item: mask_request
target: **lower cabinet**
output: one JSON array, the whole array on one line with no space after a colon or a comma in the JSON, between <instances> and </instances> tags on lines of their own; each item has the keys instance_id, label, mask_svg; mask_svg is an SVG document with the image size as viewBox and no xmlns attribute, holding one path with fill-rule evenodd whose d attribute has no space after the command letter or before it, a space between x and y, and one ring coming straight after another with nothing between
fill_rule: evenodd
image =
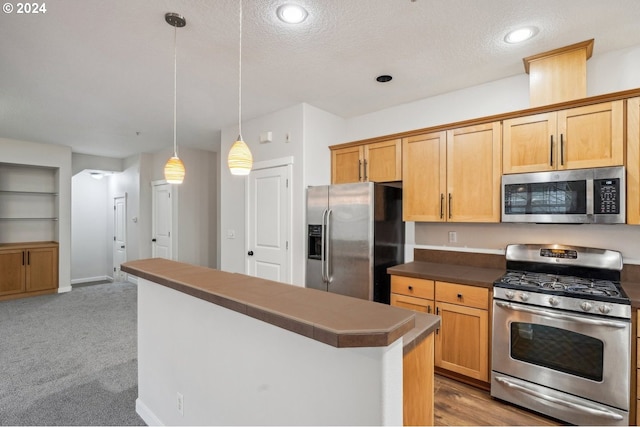
<instances>
[{"instance_id":1,"label":"lower cabinet","mask_svg":"<svg viewBox=\"0 0 640 427\"><path fill-rule=\"evenodd\" d=\"M489 382L489 288L391 275L391 305L435 314L441 316L441 325L435 336L435 366L454 373L483 382Z\"/></svg>"},{"instance_id":2,"label":"lower cabinet","mask_svg":"<svg viewBox=\"0 0 640 427\"><path fill-rule=\"evenodd\" d=\"M37 295L55 292L58 286L58 244L54 242L36 242L32 243L20 243L0 244L0 282L0 301L24 296Z\"/></svg>"}]
</instances>

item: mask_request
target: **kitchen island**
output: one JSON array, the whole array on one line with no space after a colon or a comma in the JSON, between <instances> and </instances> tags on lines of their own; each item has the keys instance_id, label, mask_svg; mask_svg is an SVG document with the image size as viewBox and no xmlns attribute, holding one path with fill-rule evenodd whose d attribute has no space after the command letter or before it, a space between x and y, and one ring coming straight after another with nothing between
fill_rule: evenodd
<instances>
[{"instance_id":1,"label":"kitchen island","mask_svg":"<svg viewBox=\"0 0 640 427\"><path fill-rule=\"evenodd\" d=\"M437 316L418 317L410 311L368 301L162 259L130 261L122 265L122 271L138 276L138 388L137 411L148 424L181 425L294 425L401 425L411 413L403 403L416 396L403 396L403 373L405 369L405 385L422 394L424 409L416 412L429 414L433 393L432 381L429 395L429 377L433 371L423 359L433 355L433 332L440 322Z\"/></svg>"}]
</instances>

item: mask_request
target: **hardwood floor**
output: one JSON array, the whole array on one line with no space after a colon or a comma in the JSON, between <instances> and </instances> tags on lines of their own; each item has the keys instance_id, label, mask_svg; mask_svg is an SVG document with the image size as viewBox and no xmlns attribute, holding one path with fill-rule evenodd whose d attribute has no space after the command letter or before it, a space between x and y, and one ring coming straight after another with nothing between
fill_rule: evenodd
<instances>
[{"instance_id":1,"label":"hardwood floor","mask_svg":"<svg viewBox=\"0 0 640 427\"><path fill-rule=\"evenodd\" d=\"M469 425L480 426L517 426L521 425L552 426L565 425L558 421L491 398L490 393L436 374L434 386L434 425L439 426L465 426Z\"/></svg>"}]
</instances>

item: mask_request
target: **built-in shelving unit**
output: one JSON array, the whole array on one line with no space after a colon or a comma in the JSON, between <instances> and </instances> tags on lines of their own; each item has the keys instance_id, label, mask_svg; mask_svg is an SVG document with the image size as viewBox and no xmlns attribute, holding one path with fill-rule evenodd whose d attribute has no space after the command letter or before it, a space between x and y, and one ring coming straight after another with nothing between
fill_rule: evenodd
<instances>
[{"instance_id":1,"label":"built-in shelving unit","mask_svg":"<svg viewBox=\"0 0 640 427\"><path fill-rule=\"evenodd\" d=\"M52 241L57 241L58 225L57 227L59 204L57 186L57 179L58 169L46 167L0 163L0 243Z\"/></svg>"}]
</instances>

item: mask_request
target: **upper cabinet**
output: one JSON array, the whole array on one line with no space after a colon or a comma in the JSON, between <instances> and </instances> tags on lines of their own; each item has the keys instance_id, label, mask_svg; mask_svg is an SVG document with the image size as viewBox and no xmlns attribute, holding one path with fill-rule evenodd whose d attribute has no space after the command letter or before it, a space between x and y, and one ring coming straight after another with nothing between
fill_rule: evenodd
<instances>
[{"instance_id":1,"label":"upper cabinet","mask_svg":"<svg viewBox=\"0 0 640 427\"><path fill-rule=\"evenodd\" d=\"M626 169L627 199L627 224L640 224L640 97L627 99L627 165Z\"/></svg>"},{"instance_id":2,"label":"upper cabinet","mask_svg":"<svg viewBox=\"0 0 640 427\"><path fill-rule=\"evenodd\" d=\"M403 217L405 221L446 222L500 222L501 133L500 122L493 122L405 138L403 142Z\"/></svg>"},{"instance_id":3,"label":"upper cabinet","mask_svg":"<svg viewBox=\"0 0 640 427\"><path fill-rule=\"evenodd\" d=\"M503 174L515 173L624 165L624 115L623 100L619 100L564 110L509 119L503 122Z\"/></svg>"},{"instance_id":4,"label":"upper cabinet","mask_svg":"<svg viewBox=\"0 0 640 427\"><path fill-rule=\"evenodd\" d=\"M402 179L402 146L401 139L393 139L391 140L341 148L331 148L332 158L332 184L363 182L383 182L398 181Z\"/></svg>"}]
</instances>

